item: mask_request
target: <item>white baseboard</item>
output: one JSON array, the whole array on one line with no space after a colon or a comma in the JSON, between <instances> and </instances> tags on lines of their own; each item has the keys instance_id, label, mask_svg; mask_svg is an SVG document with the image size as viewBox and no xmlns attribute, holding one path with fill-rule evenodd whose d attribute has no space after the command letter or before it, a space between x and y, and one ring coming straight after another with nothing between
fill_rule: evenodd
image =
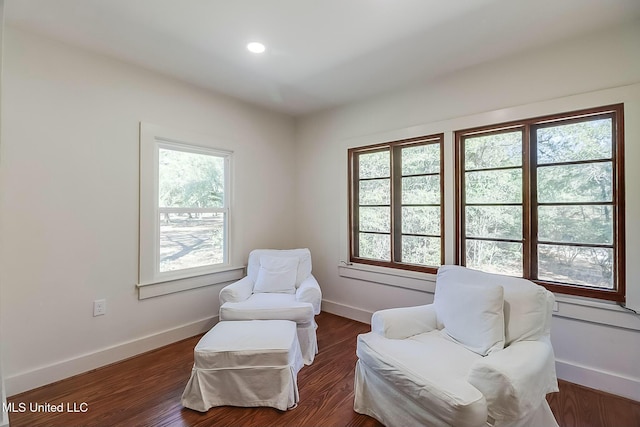
<instances>
[{"instance_id":1,"label":"white baseboard","mask_svg":"<svg viewBox=\"0 0 640 427\"><path fill-rule=\"evenodd\" d=\"M581 366L570 362L560 360L556 360L557 378L584 386L631 399L640 402L640 380L632 378L620 376L613 373L601 371L590 367Z\"/></svg>"},{"instance_id":2,"label":"white baseboard","mask_svg":"<svg viewBox=\"0 0 640 427\"><path fill-rule=\"evenodd\" d=\"M371 322L371 316L374 313L360 308L354 307L339 303L323 299L322 302L322 311L326 311L326 312L357 321L368 324L372 323Z\"/></svg>"},{"instance_id":3,"label":"white baseboard","mask_svg":"<svg viewBox=\"0 0 640 427\"><path fill-rule=\"evenodd\" d=\"M28 371L12 375L5 378L6 395L10 396L67 378L138 355L145 352L206 332L219 320L217 315L183 325L99 350Z\"/></svg>"}]
</instances>

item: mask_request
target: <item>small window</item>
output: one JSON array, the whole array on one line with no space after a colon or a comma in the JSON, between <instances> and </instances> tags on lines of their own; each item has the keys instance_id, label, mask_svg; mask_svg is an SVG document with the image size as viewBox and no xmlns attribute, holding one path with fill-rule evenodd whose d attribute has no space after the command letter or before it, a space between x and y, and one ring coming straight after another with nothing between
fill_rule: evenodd
<instances>
[{"instance_id":1,"label":"small window","mask_svg":"<svg viewBox=\"0 0 640 427\"><path fill-rule=\"evenodd\" d=\"M349 149L350 215L350 261L354 262L412 270L434 272L443 263L442 146L443 134Z\"/></svg>"},{"instance_id":2,"label":"small window","mask_svg":"<svg viewBox=\"0 0 640 427\"><path fill-rule=\"evenodd\" d=\"M141 128L141 150L140 283L154 283L206 274L229 265L228 253L230 152L218 150L195 144L188 140L175 138L153 126L143 124Z\"/></svg>"},{"instance_id":3,"label":"small window","mask_svg":"<svg viewBox=\"0 0 640 427\"><path fill-rule=\"evenodd\" d=\"M462 264L480 270L519 276L534 280L557 292L620 301L624 301L624 246L623 105L606 107L494 126L456 132L457 180L458 261Z\"/></svg>"}]
</instances>

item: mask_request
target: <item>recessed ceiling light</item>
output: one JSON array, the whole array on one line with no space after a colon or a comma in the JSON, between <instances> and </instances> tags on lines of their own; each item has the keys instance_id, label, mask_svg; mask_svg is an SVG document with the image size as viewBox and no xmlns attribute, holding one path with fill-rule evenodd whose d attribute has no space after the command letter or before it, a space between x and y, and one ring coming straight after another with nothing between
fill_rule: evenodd
<instances>
[{"instance_id":1,"label":"recessed ceiling light","mask_svg":"<svg viewBox=\"0 0 640 427\"><path fill-rule=\"evenodd\" d=\"M266 49L264 44L257 42L252 42L247 44L247 48L250 52L255 53L263 53Z\"/></svg>"}]
</instances>

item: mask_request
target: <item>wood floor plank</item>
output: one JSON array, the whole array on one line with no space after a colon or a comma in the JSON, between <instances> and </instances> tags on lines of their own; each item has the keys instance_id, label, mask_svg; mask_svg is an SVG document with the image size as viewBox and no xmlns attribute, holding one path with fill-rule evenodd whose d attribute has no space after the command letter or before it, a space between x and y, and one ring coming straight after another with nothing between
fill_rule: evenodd
<instances>
[{"instance_id":1,"label":"wood floor plank","mask_svg":"<svg viewBox=\"0 0 640 427\"><path fill-rule=\"evenodd\" d=\"M559 423L563 427L640 427L640 403L628 399L585 387L565 381L559 380L560 393L550 394L547 399L554 414Z\"/></svg>"},{"instance_id":2,"label":"wood floor plank","mask_svg":"<svg viewBox=\"0 0 640 427\"><path fill-rule=\"evenodd\" d=\"M375 419L353 412L353 390L356 335L370 331L369 325L322 312L317 318L319 326L318 337L320 352L311 366L303 367L298 376L300 400L297 409L282 412L272 408L250 408L218 407L202 413L183 408L180 403L180 398L191 372L193 361L193 349L200 336L190 338L136 357L9 398L16 406L20 403L80 404L84 402L89 406L86 413L46 413L40 412L10 413L11 427L124 426L201 427L224 426L265 427L294 426L381 427ZM613 427L640 427L640 403L560 381L561 392L549 396L550 405L561 427Z\"/></svg>"}]
</instances>

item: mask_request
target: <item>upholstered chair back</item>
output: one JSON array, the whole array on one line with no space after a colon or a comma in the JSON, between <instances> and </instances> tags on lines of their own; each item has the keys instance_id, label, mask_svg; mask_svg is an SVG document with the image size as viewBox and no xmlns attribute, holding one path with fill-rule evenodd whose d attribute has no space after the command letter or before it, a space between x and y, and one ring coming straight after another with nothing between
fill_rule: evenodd
<instances>
[{"instance_id":1,"label":"upholstered chair back","mask_svg":"<svg viewBox=\"0 0 640 427\"><path fill-rule=\"evenodd\" d=\"M526 279L488 273L453 265L440 266L437 276L435 305L438 309L438 290L443 286L461 284L494 287L498 285L503 288L504 336L504 346L506 347L515 342L526 340L535 340L550 333L550 328L553 305L555 300L553 294L544 288ZM442 323L442 319L438 318L438 328L447 326Z\"/></svg>"},{"instance_id":2,"label":"upholstered chair back","mask_svg":"<svg viewBox=\"0 0 640 427\"><path fill-rule=\"evenodd\" d=\"M312 270L311 254L308 248L304 248L302 249L279 250L269 249L260 249L254 250L249 254L247 270L247 275L255 284L260 268L260 260L262 256L292 258L298 258L298 265L296 279L296 289L310 275Z\"/></svg>"}]
</instances>

